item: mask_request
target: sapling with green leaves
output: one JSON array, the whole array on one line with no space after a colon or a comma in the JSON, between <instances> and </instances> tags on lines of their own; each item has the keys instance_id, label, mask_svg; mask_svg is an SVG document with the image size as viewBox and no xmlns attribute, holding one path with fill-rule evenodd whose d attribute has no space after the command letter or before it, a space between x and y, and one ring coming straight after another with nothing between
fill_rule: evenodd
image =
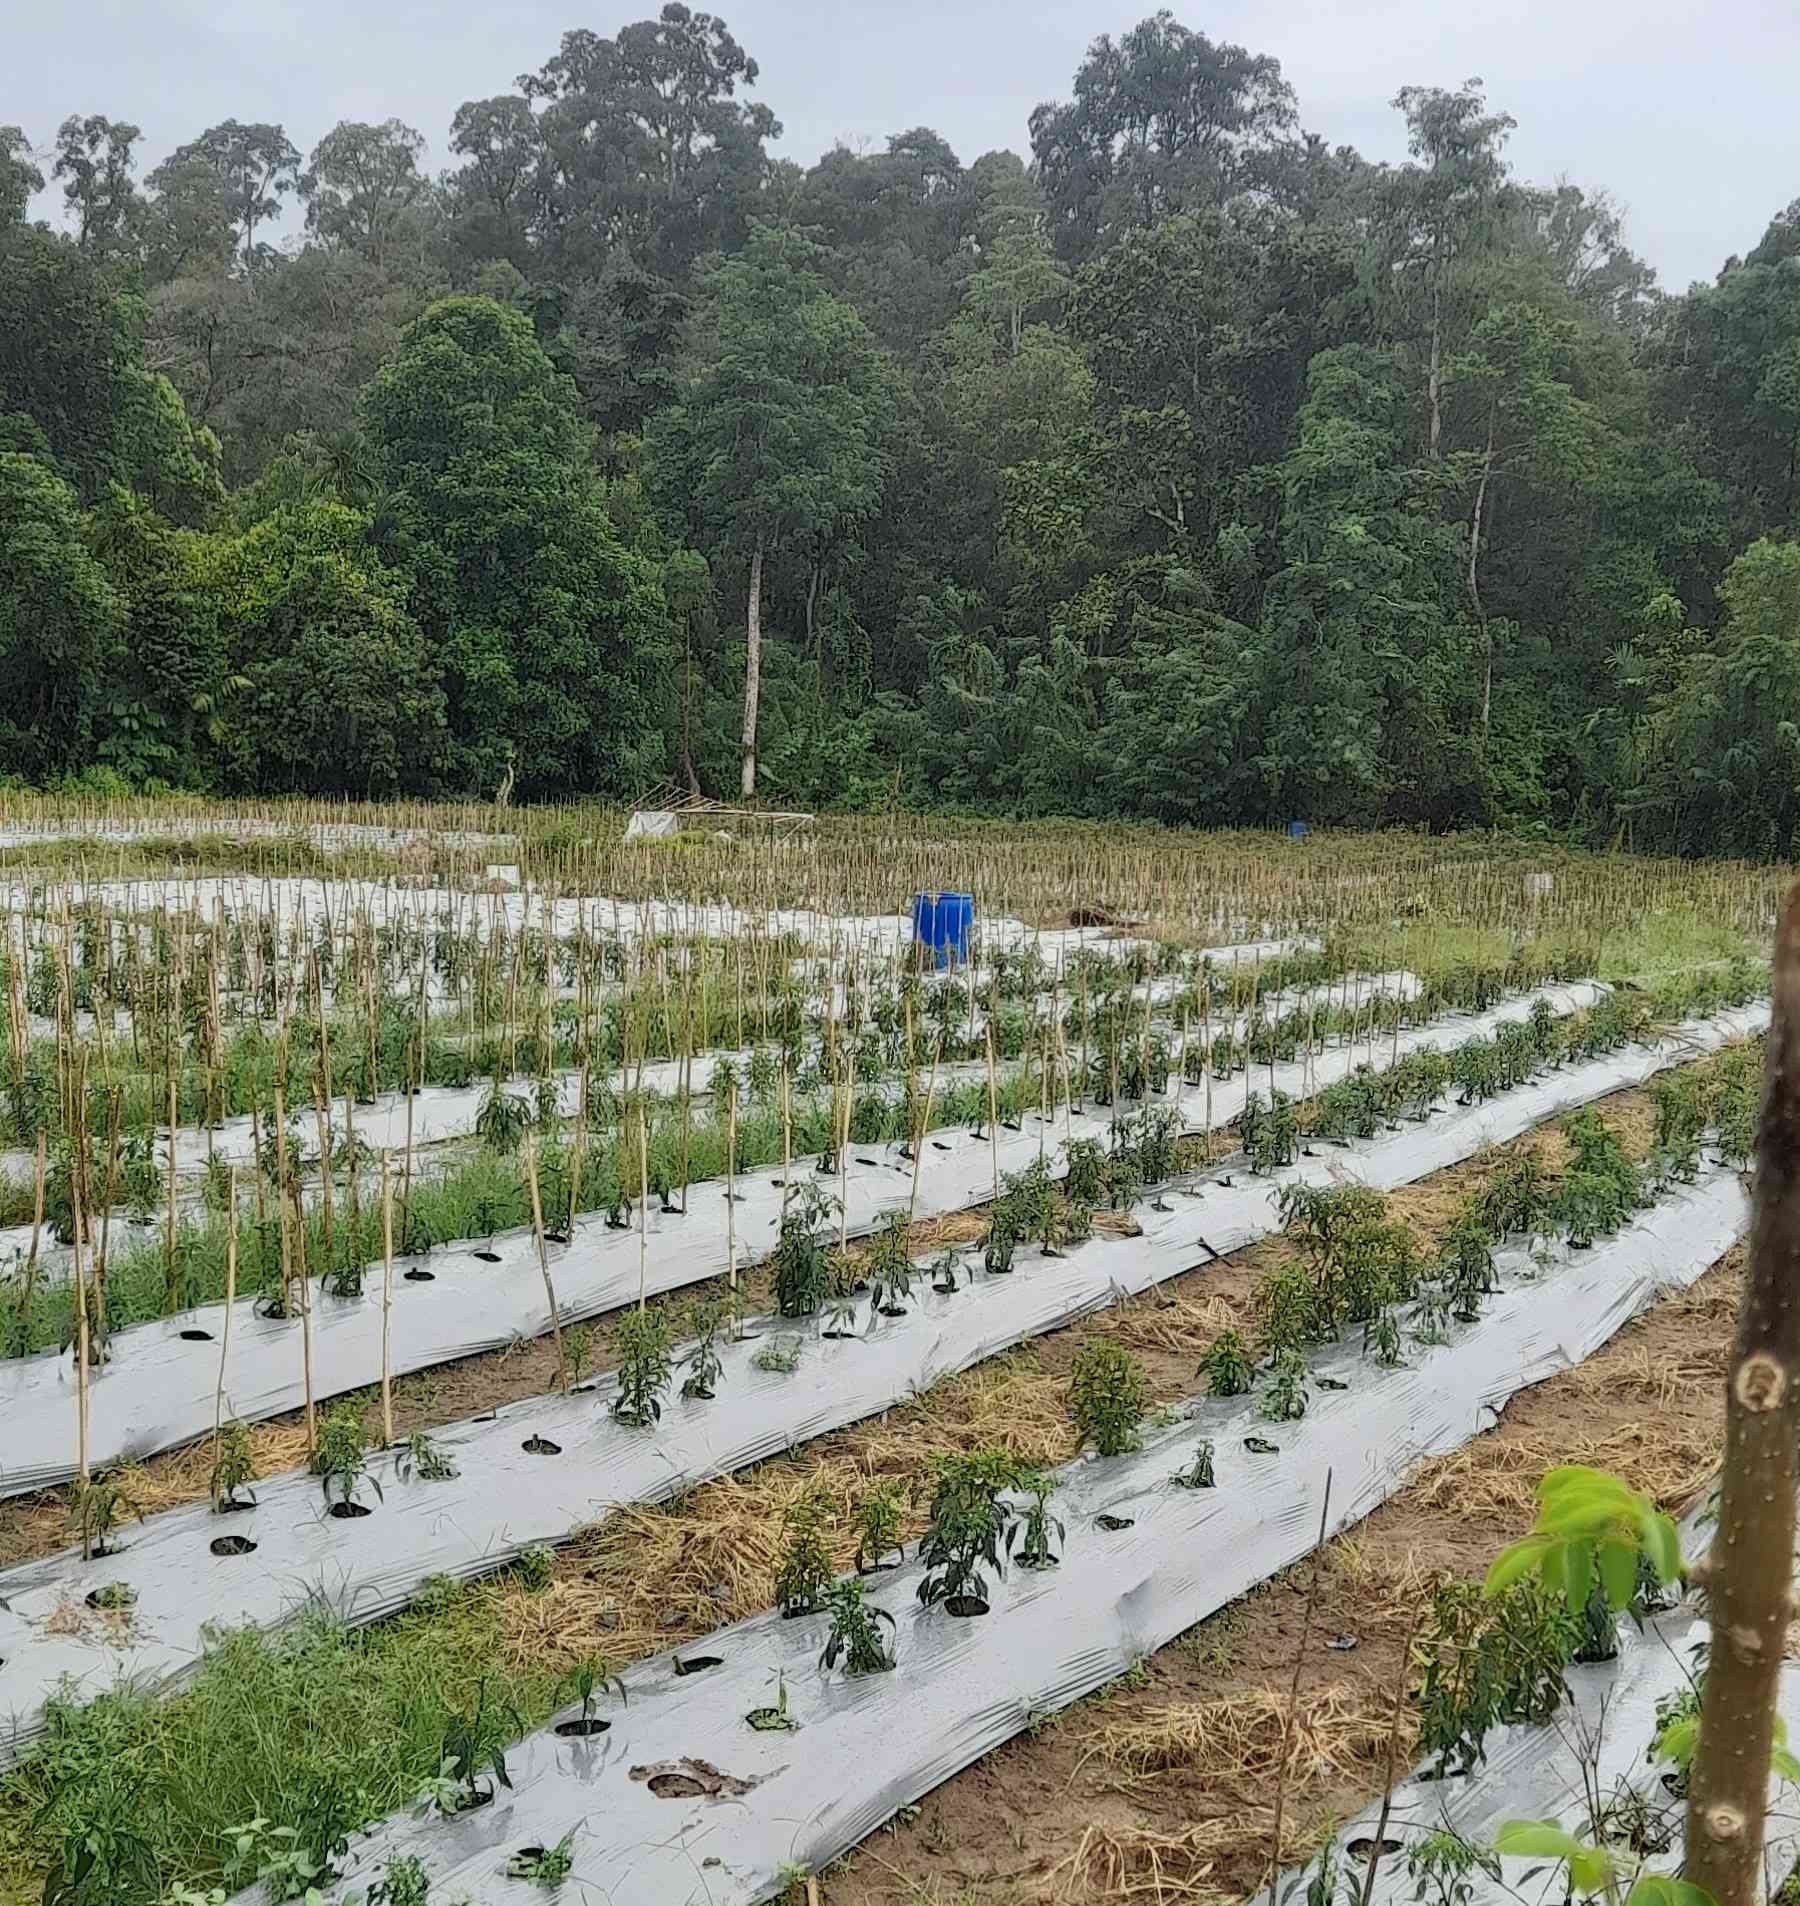
<instances>
[{"instance_id":1,"label":"sapling with green leaves","mask_svg":"<svg viewBox=\"0 0 1800 1906\"><path fill-rule=\"evenodd\" d=\"M439 1447L426 1431L420 1429L412 1431L395 1452L394 1461L395 1472L401 1481L433 1482L455 1480L460 1473L456 1465Z\"/></svg>"},{"instance_id":2,"label":"sapling with green leaves","mask_svg":"<svg viewBox=\"0 0 1800 1906\"><path fill-rule=\"evenodd\" d=\"M620 1423L647 1429L660 1420L663 1396L672 1380L672 1347L668 1321L662 1310L641 1306L623 1312L613 1326L613 1346L618 1361L617 1390L612 1413Z\"/></svg>"},{"instance_id":3,"label":"sapling with green leaves","mask_svg":"<svg viewBox=\"0 0 1800 1906\"><path fill-rule=\"evenodd\" d=\"M579 1703L578 1730L583 1733L598 1731L595 1726L597 1704L604 1700L609 1690L615 1691L621 1704L628 1705L628 1694L613 1662L603 1653L589 1652L576 1661L556 1683L555 1698L564 1701L573 1700Z\"/></svg>"},{"instance_id":4,"label":"sapling with green leaves","mask_svg":"<svg viewBox=\"0 0 1800 1906\"><path fill-rule=\"evenodd\" d=\"M1226 1326L1214 1339L1200 1358L1196 1375L1206 1382L1209 1393L1217 1398L1247 1394L1254 1385L1255 1367L1243 1334L1236 1327Z\"/></svg>"},{"instance_id":5,"label":"sapling with green leaves","mask_svg":"<svg viewBox=\"0 0 1800 1906\"><path fill-rule=\"evenodd\" d=\"M718 1346L719 1333L725 1322L726 1308L721 1301L698 1303L691 1314L690 1326L694 1333L693 1339L683 1357L681 1367L684 1373L680 1395L689 1400L710 1401L715 1397L717 1384L723 1372L723 1365Z\"/></svg>"},{"instance_id":6,"label":"sapling with green leaves","mask_svg":"<svg viewBox=\"0 0 1800 1906\"><path fill-rule=\"evenodd\" d=\"M828 1249L823 1226L838 1207L836 1198L811 1181L797 1179L786 1189L776 1248L769 1259L777 1310L784 1318L816 1315L830 1288Z\"/></svg>"},{"instance_id":7,"label":"sapling with green leaves","mask_svg":"<svg viewBox=\"0 0 1800 1906\"><path fill-rule=\"evenodd\" d=\"M538 1846L523 1848L511 1856L506 1869L507 1876L532 1882L547 1891L554 1891L561 1887L573 1868L574 1828L553 1846L547 1847Z\"/></svg>"},{"instance_id":8,"label":"sapling with green leaves","mask_svg":"<svg viewBox=\"0 0 1800 1906\"><path fill-rule=\"evenodd\" d=\"M1022 1530L1017 1549L1017 1560L1022 1567L1042 1570L1057 1566L1060 1561L1059 1548L1066 1544L1066 1528L1061 1519L1050 1514L1048 1504L1056 1485L1053 1478L1042 1473L1020 1471L1012 1486L1030 1496L1022 1517Z\"/></svg>"},{"instance_id":9,"label":"sapling with green leaves","mask_svg":"<svg viewBox=\"0 0 1800 1906\"><path fill-rule=\"evenodd\" d=\"M811 1614L821 1606L836 1574L826 1532L833 1511L829 1496L821 1485L813 1484L804 1488L786 1508L783 1519L784 1547L774 1586L775 1599L784 1616Z\"/></svg>"},{"instance_id":10,"label":"sapling with green leaves","mask_svg":"<svg viewBox=\"0 0 1800 1906\"><path fill-rule=\"evenodd\" d=\"M367 1507L357 1501L357 1487L366 1477L379 1499L383 1493L379 1482L368 1470L369 1441L360 1407L347 1401L328 1412L320 1422L311 1461L312 1472L319 1476L328 1512L339 1519L368 1514Z\"/></svg>"},{"instance_id":11,"label":"sapling with green leaves","mask_svg":"<svg viewBox=\"0 0 1800 1906\"><path fill-rule=\"evenodd\" d=\"M210 1476L209 1490L213 1513L220 1514L234 1512L254 1507L257 1499L248 1486L257 1479L257 1469L249 1431L243 1423L234 1418L221 1425L216 1442L215 1457Z\"/></svg>"},{"instance_id":12,"label":"sapling with green leaves","mask_svg":"<svg viewBox=\"0 0 1800 1906\"><path fill-rule=\"evenodd\" d=\"M1103 1335L1088 1342L1077 1351L1072 1367L1069 1391L1071 1411L1083 1442L1092 1441L1101 1457L1112 1457L1128 1453L1138 1446L1138 1429L1147 1405L1147 1386L1142 1364L1125 1345Z\"/></svg>"},{"instance_id":13,"label":"sapling with green leaves","mask_svg":"<svg viewBox=\"0 0 1800 1906\"><path fill-rule=\"evenodd\" d=\"M494 1077L476 1115L475 1132L487 1148L498 1155L511 1157L518 1152L526 1133L534 1124L534 1107L528 1098L510 1093L499 1078Z\"/></svg>"},{"instance_id":14,"label":"sapling with green leaves","mask_svg":"<svg viewBox=\"0 0 1800 1906\"><path fill-rule=\"evenodd\" d=\"M97 1472L88 1478L75 1481L70 1488L68 1502L68 1522L81 1544L84 1559L94 1559L112 1553L111 1537L126 1514L142 1516L124 1483L111 1473Z\"/></svg>"},{"instance_id":15,"label":"sapling with green leaves","mask_svg":"<svg viewBox=\"0 0 1800 1906\"><path fill-rule=\"evenodd\" d=\"M879 1313L890 1317L904 1314L912 1292L913 1270L908 1246L909 1228L906 1210L898 1209L887 1214L862 1267L870 1283L872 1308Z\"/></svg>"},{"instance_id":16,"label":"sapling with green leaves","mask_svg":"<svg viewBox=\"0 0 1800 1906\"><path fill-rule=\"evenodd\" d=\"M905 1494L900 1484L890 1481L871 1481L856 1503L851 1519L857 1538L855 1566L859 1572L868 1572L883 1566L889 1558L902 1556L905 1521Z\"/></svg>"},{"instance_id":17,"label":"sapling with green leaves","mask_svg":"<svg viewBox=\"0 0 1800 1906\"><path fill-rule=\"evenodd\" d=\"M891 1633L897 1631L893 1615L866 1602L864 1584L854 1576L835 1581L823 1593L820 1606L831 1615L831 1629L818 1661L822 1672L830 1673L841 1661L847 1678L892 1670L895 1659L881 1636L879 1624L886 1622Z\"/></svg>"},{"instance_id":18,"label":"sapling with green leaves","mask_svg":"<svg viewBox=\"0 0 1800 1906\"><path fill-rule=\"evenodd\" d=\"M506 1747L525 1730L523 1718L509 1702L495 1700L489 1682L483 1681L472 1704L454 1710L443 1724L437 1771L421 1799L447 1816L485 1805L494 1798L494 1787L483 1782L490 1773L494 1781L510 1790L512 1785L506 1763Z\"/></svg>"},{"instance_id":19,"label":"sapling with green leaves","mask_svg":"<svg viewBox=\"0 0 1800 1906\"><path fill-rule=\"evenodd\" d=\"M986 1571L1002 1574L1018 1536L1018 1510L1005 1496L1027 1470L1009 1450L990 1446L970 1453L935 1457L927 1474L931 1490L928 1526L920 1544L920 1559L926 1569L917 1594L926 1607L942 1602L954 1614L978 1614L987 1611Z\"/></svg>"},{"instance_id":20,"label":"sapling with green leaves","mask_svg":"<svg viewBox=\"0 0 1800 1906\"><path fill-rule=\"evenodd\" d=\"M1306 1385L1307 1367L1304 1356L1297 1349L1287 1348L1279 1352L1273 1360L1267 1383L1259 1400L1259 1411L1265 1420L1276 1422L1296 1421L1305 1416L1308 1406Z\"/></svg>"}]
</instances>

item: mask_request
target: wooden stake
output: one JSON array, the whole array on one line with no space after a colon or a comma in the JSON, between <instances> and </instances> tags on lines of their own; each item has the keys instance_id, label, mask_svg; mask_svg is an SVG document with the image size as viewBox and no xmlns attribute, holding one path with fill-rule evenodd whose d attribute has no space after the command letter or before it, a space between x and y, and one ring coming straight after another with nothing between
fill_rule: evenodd
<instances>
[{"instance_id":1,"label":"wooden stake","mask_svg":"<svg viewBox=\"0 0 1800 1906\"><path fill-rule=\"evenodd\" d=\"M218 1380L216 1389L213 1453L215 1471L220 1459L224 1400L231 1325L235 1300L238 1265L236 1222L237 1210L237 1170L231 1166L229 1173L228 1227L226 1245L226 1279Z\"/></svg>"},{"instance_id":2,"label":"wooden stake","mask_svg":"<svg viewBox=\"0 0 1800 1906\"><path fill-rule=\"evenodd\" d=\"M639 1131L640 1177L640 1272L639 1307L640 1312L645 1308L647 1287L647 1225L648 1203L647 1154L647 1125L643 1099L640 1093L637 1103Z\"/></svg>"},{"instance_id":3,"label":"wooden stake","mask_svg":"<svg viewBox=\"0 0 1800 1906\"><path fill-rule=\"evenodd\" d=\"M383 1264L381 1354L381 1383L384 1443L391 1447L394 1442L391 1359L391 1315L394 1247L393 1240L393 1198L389 1151L384 1147L379 1158L383 1224Z\"/></svg>"},{"instance_id":4,"label":"wooden stake","mask_svg":"<svg viewBox=\"0 0 1800 1906\"><path fill-rule=\"evenodd\" d=\"M549 1267L543 1223L536 1161L534 1136L527 1132L525 1146L527 1175L530 1192L535 1244L546 1293L549 1315L559 1372L566 1369L560 1311Z\"/></svg>"},{"instance_id":5,"label":"wooden stake","mask_svg":"<svg viewBox=\"0 0 1800 1906\"><path fill-rule=\"evenodd\" d=\"M728 1148L726 1193L728 1244L728 1275L734 1330L739 1326L739 1286L737 1245L735 1223L735 1169L738 1111L737 1087L734 1079L728 1095Z\"/></svg>"}]
</instances>

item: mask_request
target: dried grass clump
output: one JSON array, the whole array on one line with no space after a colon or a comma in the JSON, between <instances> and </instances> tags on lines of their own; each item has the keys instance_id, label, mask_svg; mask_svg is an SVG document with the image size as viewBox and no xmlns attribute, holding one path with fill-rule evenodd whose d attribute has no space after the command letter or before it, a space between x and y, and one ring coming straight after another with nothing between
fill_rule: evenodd
<instances>
[{"instance_id":1,"label":"dried grass clump","mask_svg":"<svg viewBox=\"0 0 1800 1906\"><path fill-rule=\"evenodd\" d=\"M1280 1767L1288 1703L1279 1691L1264 1686L1199 1703L1166 1705L1151 1709L1143 1716L1099 1728L1082 1764L1097 1759L1129 1775L1144 1777L1176 1771L1209 1785L1274 1779ZM1329 1685L1302 1697L1295 1713L1286 1762L1288 1783L1299 1786L1361 1773L1383 1760L1394 1721L1392 1702L1355 1688Z\"/></svg>"}]
</instances>

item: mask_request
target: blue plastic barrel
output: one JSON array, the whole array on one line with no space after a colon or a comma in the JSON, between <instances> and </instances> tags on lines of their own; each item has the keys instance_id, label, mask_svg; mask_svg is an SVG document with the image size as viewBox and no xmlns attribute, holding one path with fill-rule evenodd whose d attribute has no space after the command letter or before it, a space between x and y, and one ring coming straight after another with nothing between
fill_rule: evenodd
<instances>
[{"instance_id":1,"label":"blue plastic barrel","mask_svg":"<svg viewBox=\"0 0 1800 1906\"><path fill-rule=\"evenodd\" d=\"M1309 831L1308 823L1303 820L1293 819L1287 824L1287 834L1290 839L1299 840L1305 838Z\"/></svg>"},{"instance_id":2,"label":"blue plastic barrel","mask_svg":"<svg viewBox=\"0 0 1800 1906\"><path fill-rule=\"evenodd\" d=\"M913 904L914 943L923 952L929 950L934 965L942 969L954 962L967 963L969 956L969 942L975 914L973 894L944 891L916 894Z\"/></svg>"}]
</instances>

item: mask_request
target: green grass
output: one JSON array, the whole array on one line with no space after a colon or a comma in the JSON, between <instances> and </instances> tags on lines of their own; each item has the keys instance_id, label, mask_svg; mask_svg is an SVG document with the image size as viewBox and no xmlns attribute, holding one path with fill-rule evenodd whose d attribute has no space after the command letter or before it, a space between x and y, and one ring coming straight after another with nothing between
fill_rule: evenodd
<instances>
[{"instance_id":1,"label":"green grass","mask_svg":"<svg viewBox=\"0 0 1800 1906\"><path fill-rule=\"evenodd\" d=\"M274 1639L243 1629L221 1637L184 1690L168 1700L125 1690L57 1709L46 1746L0 1782L0 1901L38 1899L45 1871L58 1850L60 1821L105 1819L149 1845L159 1884L122 1876L91 1896L112 1906L151 1906L174 1881L208 1884L224 1879L228 1830L261 1815L278 1824L293 1824L327 1794L362 1824L410 1804L438 1767L445 1724L486 1685L490 1701L509 1711L508 1732L520 1734L540 1724L557 1705L552 1679L543 1669L496 1666L503 1654L487 1588L443 1588L414 1611L367 1630L352 1631L321 1610Z\"/></svg>"}]
</instances>

